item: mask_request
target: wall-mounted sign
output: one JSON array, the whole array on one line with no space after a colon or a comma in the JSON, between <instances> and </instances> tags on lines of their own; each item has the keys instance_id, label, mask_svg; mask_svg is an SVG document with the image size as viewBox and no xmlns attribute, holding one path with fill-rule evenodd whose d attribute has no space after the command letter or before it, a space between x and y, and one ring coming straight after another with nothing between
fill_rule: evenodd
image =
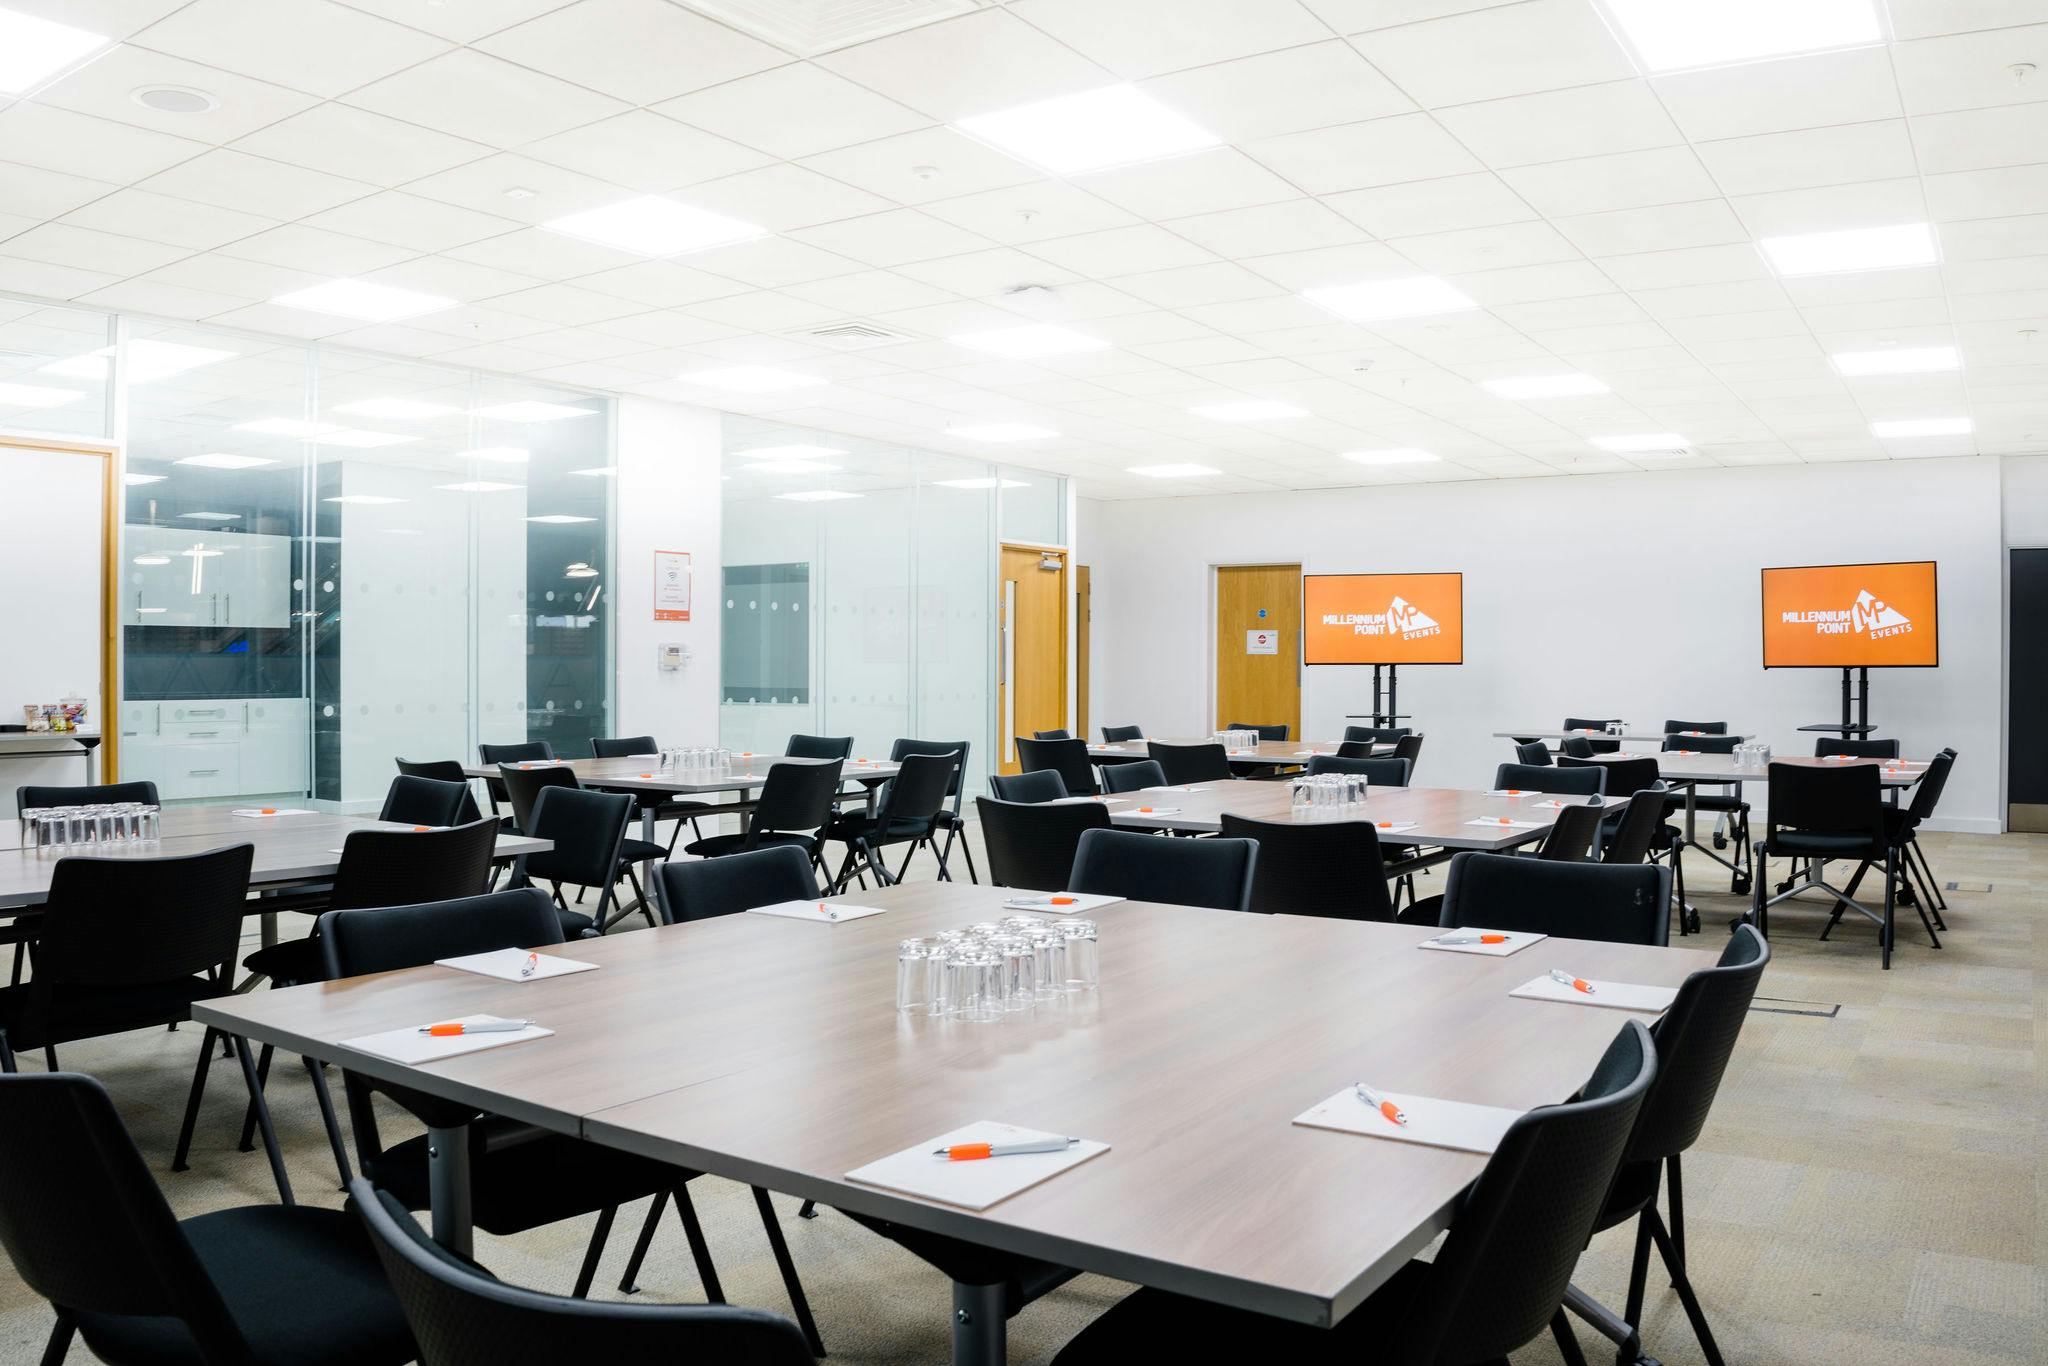
<instances>
[{"instance_id":1,"label":"wall-mounted sign","mask_svg":"<svg viewBox=\"0 0 2048 1366\"><path fill-rule=\"evenodd\" d=\"M687 552L657 550L654 554L654 606L653 619L657 621L689 621L691 606L691 555Z\"/></svg>"},{"instance_id":2,"label":"wall-mounted sign","mask_svg":"<svg viewBox=\"0 0 2048 1366\"><path fill-rule=\"evenodd\" d=\"M1277 655L1277 632L1269 630L1247 630L1245 650L1248 655Z\"/></svg>"}]
</instances>

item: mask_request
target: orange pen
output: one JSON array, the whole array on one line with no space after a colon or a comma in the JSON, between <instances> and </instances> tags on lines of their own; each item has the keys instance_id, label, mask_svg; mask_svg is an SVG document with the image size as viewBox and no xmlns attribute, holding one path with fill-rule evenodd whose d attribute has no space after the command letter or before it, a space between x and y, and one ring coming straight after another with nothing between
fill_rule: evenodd
<instances>
[{"instance_id":1,"label":"orange pen","mask_svg":"<svg viewBox=\"0 0 2048 1366\"><path fill-rule=\"evenodd\" d=\"M1048 1137L1007 1143L980 1143L958 1144L933 1150L933 1156L955 1161L978 1160L1001 1156L1061 1152L1080 1141L1078 1138Z\"/></svg>"},{"instance_id":2,"label":"orange pen","mask_svg":"<svg viewBox=\"0 0 2048 1366\"><path fill-rule=\"evenodd\" d=\"M439 1023L420 1028L418 1032L436 1037L451 1037L482 1033L518 1032L531 1026L533 1022L529 1020L495 1020L467 1024L459 1022Z\"/></svg>"},{"instance_id":3,"label":"orange pen","mask_svg":"<svg viewBox=\"0 0 2048 1366\"><path fill-rule=\"evenodd\" d=\"M263 815L271 815L276 814L276 808L261 808L259 813Z\"/></svg>"},{"instance_id":4,"label":"orange pen","mask_svg":"<svg viewBox=\"0 0 2048 1366\"><path fill-rule=\"evenodd\" d=\"M1594 989L1590 982L1573 976L1561 970L1551 969L1549 975L1553 980L1570 987L1584 994L1595 994Z\"/></svg>"},{"instance_id":5,"label":"orange pen","mask_svg":"<svg viewBox=\"0 0 2048 1366\"><path fill-rule=\"evenodd\" d=\"M1405 1113L1388 1098L1361 1082L1355 1084L1355 1093L1361 1102L1378 1111L1389 1121L1397 1125L1404 1125L1408 1122Z\"/></svg>"}]
</instances>

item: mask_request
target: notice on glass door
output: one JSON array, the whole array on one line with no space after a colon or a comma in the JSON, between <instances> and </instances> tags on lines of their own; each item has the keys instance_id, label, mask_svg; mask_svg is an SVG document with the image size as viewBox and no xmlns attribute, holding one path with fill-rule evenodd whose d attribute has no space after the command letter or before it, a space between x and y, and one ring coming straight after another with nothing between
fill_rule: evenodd
<instances>
[{"instance_id":1,"label":"notice on glass door","mask_svg":"<svg viewBox=\"0 0 2048 1366\"><path fill-rule=\"evenodd\" d=\"M656 550L655 555L653 620L658 621L689 621L691 605L691 555L687 552Z\"/></svg>"},{"instance_id":2,"label":"notice on glass door","mask_svg":"<svg viewBox=\"0 0 2048 1366\"><path fill-rule=\"evenodd\" d=\"M1247 630L1245 652L1249 655L1277 655L1277 632L1266 630Z\"/></svg>"}]
</instances>

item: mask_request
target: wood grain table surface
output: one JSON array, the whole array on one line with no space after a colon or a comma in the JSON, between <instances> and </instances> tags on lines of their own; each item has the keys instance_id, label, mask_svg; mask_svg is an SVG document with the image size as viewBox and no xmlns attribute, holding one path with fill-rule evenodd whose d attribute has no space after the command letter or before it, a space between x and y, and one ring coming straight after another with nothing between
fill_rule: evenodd
<instances>
[{"instance_id":1,"label":"wood grain table surface","mask_svg":"<svg viewBox=\"0 0 2048 1366\"><path fill-rule=\"evenodd\" d=\"M1658 762L1660 776L1670 782L1768 782L1768 770L1766 766L1745 765L1734 755L1670 751L1642 750L1592 755L1592 760L1604 763L1630 759L1652 758ZM1888 788L1906 788L1918 782L1927 772L1928 760L1887 760L1857 757L1845 759L1820 758L1812 756L1773 756L1768 763L1801 767L1835 768L1871 765L1880 766L1880 786Z\"/></svg>"},{"instance_id":2,"label":"wood grain table surface","mask_svg":"<svg viewBox=\"0 0 2048 1366\"><path fill-rule=\"evenodd\" d=\"M1384 832L1385 842L1462 849L1498 851L1543 838L1559 812L1537 804L1547 800L1571 800L1533 791L1517 798L1489 796L1482 790L1373 786L1355 819L1393 823L1417 822L1415 829ZM1118 794L1125 799L1108 804L1113 825L1165 829L1210 834L1221 829L1221 814L1228 813L1258 820L1294 823L1289 782L1218 781L1192 785L1206 790L1195 792L1167 791ZM1477 820L1498 821L1502 819L1537 822L1537 827L1500 826L1490 829L1468 823ZM1602 810L1611 813L1626 806L1625 798L1604 799ZM1325 823L1319 816L1302 823Z\"/></svg>"},{"instance_id":3,"label":"wood grain table surface","mask_svg":"<svg viewBox=\"0 0 2048 1366\"><path fill-rule=\"evenodd\" d=\"M604 759L576 758L532 766L567 766L585 786L673 795L741 791L763 786L768 768L778 764L816 764L830 761L780 755L754 754L746 756L735 750L733 775L691 778L684 770L662 771L656 755ZM901 766L885 758L857 757L843 761L842 775L845 781L886 779L895 775ZM500 775L496 764L465 764L463 771L469 777L494 778Z\"/></svg>"}]
</instances>

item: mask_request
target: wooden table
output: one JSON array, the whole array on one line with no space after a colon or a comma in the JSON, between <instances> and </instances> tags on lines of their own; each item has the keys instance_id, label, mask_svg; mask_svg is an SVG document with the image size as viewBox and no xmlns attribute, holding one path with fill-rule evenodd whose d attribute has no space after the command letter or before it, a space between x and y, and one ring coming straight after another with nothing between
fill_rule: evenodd
<instances>
[{"instance_id":1,"label":"wooden table","mask_svg":"<svg viewBox=\"0 0 2048 1366\"><path fill-rule=\"evenodd\" d=\"M1581 1086L1628 1013L1510 998L1509 989L1555 965L1590 976L1671 986L1715 960L1705 952L1559 940L1506 960L1417 950L1428 928L1125 903L1101 908L1101 989L986 1024L900 1015L892 1008L896 940L995 916L1005 891L957 884L911 884L856 895L889 913L831 926L743 914L562 947L602 970L521 985L432 967L198 1004L196 1021L563 1133L988 1246L1323 1326L1340 1320L1443 1228L1481 1157L1294 1126L1291 1117L1361 1077L1400 1091L1524 1109L1561 1100ZM978 1118L1100 1138L1111 1151L978 1214L846 1181L845 1172ZM355 1053L340 1040L473 1011L537 1019L555 1036L414 1068ZM1004 1359L1000 1287L955 1286L955 1361L987 1363ZM459 1248L465 1134L437 1132L436 1236Z\"/></svg>"},{"instance_id":2,"label":"wooden table","mask_svg":"<svg viewBox=\"0 0 2048 1366\"><path fill-rule=\"evenodd\" d=\"M1666 738L1667 732L1652 732L1632 731L1619 736L1611 735L1603 730L1581 729L1539 729L1503 730L1493 732L1494 738L1508 738L1519 743L1528 743L1536 740L1557 741L1574 737L1582 737L1594 740L1617 740L1625 742L1641 742L1660 743ZM1707 738L1732 739L1740 742L1750 738L1746 735L1735 733L1719 733L1709 738L1706 732L1692 731L1668 732L1669 734Z\"/></svg>"},{"instance_id":3,"label":"wooden table","mask_svg":"<svg viewBox=\"0 0 2048 1366\"><path fill-rule=\"evenodd\" d=\"M1339 742L1262 741L1249 749L1225 751L1233 770L1254 771L1283 767L1305 766L1313 756L1337 756ZM1148 739L1114 743L1092 743L1088 745L1089 758L1097 763L1142 760L1150 757L1148 746L1156 740ZM1215 744L1209 737L1157 738L1156 743L1178 745ZM1391 755L1395 747L1390 743L1378 743L1372 749L1373 756Z\"/></svg>"}]
</instances>

